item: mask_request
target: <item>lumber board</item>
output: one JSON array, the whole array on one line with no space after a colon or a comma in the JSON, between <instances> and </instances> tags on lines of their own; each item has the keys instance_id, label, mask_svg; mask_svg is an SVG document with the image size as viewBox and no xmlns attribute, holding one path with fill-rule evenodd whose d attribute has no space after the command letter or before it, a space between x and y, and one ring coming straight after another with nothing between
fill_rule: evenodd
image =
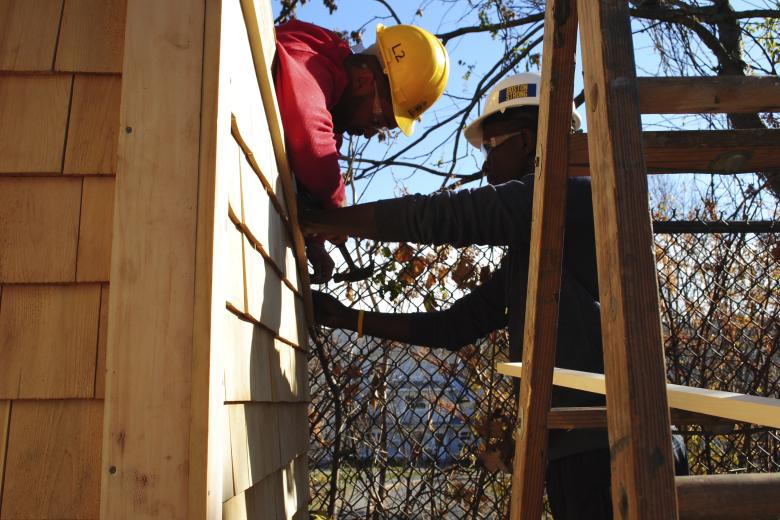
<instances>
[{"instance_id":1,"label":"lumber board","mask_svg":"<svg viewBox=\"0 0 780 520\"><path fill-rule=\"evenodd\" d=\"M729 419L735 421L780 428L780 399L771 398L670 384L666 384L666 391L669 407ZM605 395L605 375L559 368L555 368L553 384L561 386ZM500 373L521 378L521 363L499 363L497 368Z\"/></svg>"},{"instance_id":2,"label":"lumber board","mask_svg":"<svg viewBox=\"0 0 780 520\"><path fill-rule=\"evenodd\" d=\"M305 317L301 298L289 288L261 254L245 236L244 246L246 277L247 306L246 313L273 332L278 337L305 349L308 338L305 332Z\"/></svg>"},{"instance_id":3,"label":"lumber board","mask_svg":"<svg viewBox=\"0 0 780 520\"><path fill-rule=\"evenodd\" d=\"M4 20L0 27L0 70L15 71L47 71L52 69L63 0L4 0L0 5L0 20Z\"/></svg>"},{"instance_id":4,"label":"lumber board","mask_svg":"<svg viewBox=\"0 0 780 520\"><path fill-rule=\"evenodd\" d=\"M85 75L77 74L74 79L72 100L69 120L63 174L114 174L116 170L116 151L119 128L119 110L121 90L121 75Z\"/></svg>"},{"instance_id":5,"label":"lumber board","mask_svg":"<svg viewBox=\"0 0 780 520\"><path fill-rule=\"evenodd\" d=\"M677 513L668 404L664 390L665 374L652 230L649 216L647 178L642 145L633 45L627 3L620 0L602 0L579 11L586 102L588 107L589 154L594 163L593 188L594 215L605 372L607 376L607 399L610 409L608 416L612 475L612 501L616 516L628 520L676 518Z\"/></svg>"},{"instance_id":6,"label":"lumber board","mask_svg":"<svg viewBox=\"0 0 780 520\"><path fill-rule=\"evenodd\" d=\"M5 470L5 462L7 454L7 447L8 435L10 426L11 400L0 400L0 513L2 508L3 485Z\"/></svg>"},{"instance_id":7,"label":"lumber board","mask_svg":"<svg viewBox=\"0 0 780 520\"><path fill-rule=\"evenodd\" d=\"M680 520L723 520L740 518L754 520L775 520L780 517L780 473L764 473L762 474L730 474L683 476L675 478L679 504Z\"/></svg>"},{"instance_id":8,"label":"lumber board","mask_svg":"<svg viewBox=\"0 0 780 520\"><path fill-rule=\"evenodd\" d=\"M95 377L95 384L94 397L97 399L105 399L106 363L107 341L108 320L110 287L107 283L101 285L100 307L98 337L98 344Z\"/></svg>"},{"instance_id":9,"label":"lumber board","mask_svg":"<svg viewBox=\"0 0 780 520\"><path fill-rule=\"evenodd\" d=\"M70 282L75 281L82 182L81 178L48 178L0 177L0 283Z\"/></svg>"},{"instance_id":10,"label":"lumber board","mask_svg":"<svg viewBox=\"0 0 780 520\"><path fill-rule=\"evenodd\" d=\"M262 248L268 258L275 266L277 270L284 275L287 267L286 257L289 241L289 236L286 224L273 204L257 175L242 154L241 166L242 194L244 213L244 224L248 232Z\"/></svg>"},{"instance_id":11,"label":"lumber board","mask_svg":"<svg viewBox=\"0 0 780 520\"><path fill-rule=\"evenodd\" d=\"M4 360L0 366L0 398L15 399L92 398L94 390L94 381L97 347L100 300L100 287L97 283L62 286L21 285L4 286L3 299L0 309L0 359Z\"/></svg>"},{"instance_id":12,"label":"lumber board","mask_svg":"<svg viewBox=\"0 0 780 520\"><path fill-rule=\"evenodd\" d=\"M223 506L223 520L247 520L252 519L279 520L283 519L282 485L283 475L281 470L270 475L260 482L225 502Z\"/></svg>"},{"instance_id":13,"label":"lumber board","mask_svg":"<svg viewBox=\"0 0 780 520\"><path fill-rule=\"evenodd\" d=\"M0 75L0 173L25 174L60 173L62 166L69 106L73 79L70 75Z\"/></svg>"},{"instance_id":14,"label":"lumber board","mask_svg":"<svg viewBox=\"0 0 780 520\"><path fill-rule=\"evenodd\" d=\"M280 438L287 438L290 434L281 428L279 417L281 410L279 405L268 403L246 403L244 404L226 404L229 414L234 486L236 494L245 491L280 469L285 461L281 459Z\"/></svg>"},{"instance_id":15,"label":"lumber board","mask_svg":"<svg viewBox=\"0 0 780 520\"><path fill-rule=\"evenodd\" d=\"M560 292L567 191L567 148L572 118L570 105L573 89L577 32L577 3L573 0L554 0L546 4L544 42L545 67L542 71L540 109L537 135L535 180L522 359L526 372L521 381L518 416L523 418L515 438L515 451L510 512L510 520L541 517L543 513L544 482L547 464L547 418L552 388L552 375L555 359L558 317L558 296Z\"/></svg>"},{"instance_id":16,"label":"lumber board","mask_svg":"<svg viewBox=\"0 0 780 520\"><path fill-rule=\"evenodd\" d=\"M272 382L272 400L276 402L301 402L310 400L308 383L307 360L306 354L299 349L277 340L273 344L273 348L271 352Z\"/></svg>"},{"instance_id":17,"label":"lumber board","mask_svg":"<svg viewBox=\"0 0 780 520\"><path fill-rule=\"evenodd\" d=\"M227 306L235 310L239 313L244 313L246 308L244 248L245 238L236 225L229 219L225 217L224 224L224 231L226 247L224 253L225 271L226 281L225 286L226 302Z\"/></svg>"},{"instance_id":18,"label":"lumber board","mask_svg":"<svg viewBox=\"0 0 780 520\"><path fill-rule=\"evenodd\" d=\"M65 0L55 63L55 70L62 71L94 72L101 73L122 73L127 0Z\"/></svg>"},{"instance_id":19,"label":"lumber board","mask_svg":"<svg viewBox=\"0 0 780 520\"><path fill-rule=\"evenodd\" d=\"M103 402L94 400L22 401L13 401L11 414L6 470L0 516L4 519L85 519L98 517L100 496L100 467Z\"/></svg>"},{"instance_id":20,"label":"lumber board","mask_svg":"<svg viewBox=\"0 0 780 520\"><path fill-rule=\"evenodd\" d=\"M729 174L762 171L775 171L780 169L780 161L777 151L780 146L780 130L772 129L756 129L758 130L684 131L644 132L642 136L644 147L644 155L648 173L653 174L686 173L706 173ZM582 176L589 175L588 134L575 134L570 137L569 147L569 176Z\"/></svg>"},{"instance_id":21,"label":"lumber board","mask_svg":"<svg viewBox=\"0 0 780 520\"><path fill-rule=\"evenodd\" d=\"M636 78L640 103L640 112L644 114L752 113L780 111L780 78L773 76L715 76L711 77L646 77Z\"/></svg>"},{"instance_id":22,"label":"lumber board","mask_svg":"<svg viewBox=\"0 0 780 520\"><path fill-rule=\"evenodd\" d=\"M225 401L239 401L248 402L252 401L267 402L272 401L272 372L279 371L279 366L271 363L271 354L274 349L274 338L271 332L250 322L240 319L225 309L225 329L227 333L224 339L223 356L225 371Z\"/></svg>"},{"instance_id":23,"label":"lumber board","mask_svg":"<svg viewBox=\"0 0 780 520\"><path fill-rule=\"evenodd\" d=\"M313 323L313 312L304 240L298 222L295 184L285 149L284 134L273 84L271 70L275 48L275 41L273 29L273 17L270 6L267 2L254 2L254 0L240 0L245 21L259 86L261 91L265 112L268 119L273 146L287 210L290 222L296 223L292 227L294 249L300 275L306 323Z\"/></svg>"},{"instance_id":24,"label":"lumber board","mask_svg":"<svg viewBox=\"0 0 780 520\"><path fill-rule=\"evenodd\" d=\"M229 100L229 108L233 116L234 131L238 132L243 146L252 156L260 171L268 182L270 189L282 198L282 188L271 138L268 118L266 115L256 73L253 67L247 65L254 62L244 19L240 6L237 10L230 6L228 15L233 25L233 32L228 36L231 49L229 66L231 80L229 86L231 93ZM269 33L273 36L272 26Z\"/></svg>"},{"instance_id":25,"label":"lumber board","mask_svg":"<svg viewBox=\"0 0 780 520\"><path fill-rule=\"evenodd\" d=\"M128 0L120 117L117 175L112 253L111 300L109 309L106 396L101 504L101 518L155 518L184 519L205 517L207 500L205 456L208 429L198 407L208 407L209 399L193 399L193 388L208 392L211 385L201 388L204 367L202 336L195 337L195 321L203 316L196 304L195 290L204 290L196 276L196 245L198 241L199 197L202 111L211 115L211 107L202 107L205 11L203 1L161 2ZM200 242L207 250L212 244L207 240ZM210 127L203 131L211 138Z\"/></svg>"},{"instance_id":26,"label":"lumber board","mask_svg":"<svg viewBox=\"0 0 780 520\"><path fill-rule=\"evenodd\" d=\"M106 177L84 177L83 183L80 222L78 239L76 281L108 281L110 276L115 180L113 176Z\"/></svg>"},{"instance_id":27,"label":"lumber board","mask_svg":"<svg viewBox=\"0 0 780 520\"><path fill-rule=\"evenodd\" d=\"M550 409L547 424L548 429L605 429L607 425L607 407L563 407ZM671 424L679 426L697 425L711 428L720 428L733 426L733 423L708 415L674 409L671 409Z\"/></svg>"}]
</instances>

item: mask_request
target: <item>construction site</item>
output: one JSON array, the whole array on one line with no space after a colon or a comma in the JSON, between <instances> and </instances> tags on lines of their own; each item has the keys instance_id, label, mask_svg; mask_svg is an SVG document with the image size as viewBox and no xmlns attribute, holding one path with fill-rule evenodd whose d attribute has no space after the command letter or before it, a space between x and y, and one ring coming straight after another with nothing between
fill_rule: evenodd
<instances>
[{"instance_id":1,"label":"construction site","mask_svg":"<svg viewBox=\"0 0 780 520\"><path fill-rule=\"evenodd\" d=\"M534 23L523 59L541 60L532 190L520 319L455 349L371 334L383 312L425 314L449 308L500 272L508 246L480 240L467 247L384 240L360 233L328 251L338 263L334 280L317 283L300 177L293 166L297 145L286 138L278 80L279 25L294 16L295 3L257 0L0 0L0 520L182 519L271 520L560 519L546 474L556 432L594 431L608 439L606 499L615 519L780 519L780 118L780 82L776 70L748 75L721 66L713 76L643 76L635 60L636 19L659 12L675 24L686 3L608 0L551 0L502 19L503 25ZM598 278L596 304L604 369L588 372L557 366L556 352L571 276L567 268L567 188L571 179L588 179ZM435 192L476 187L488 170L467 160L452 166L413 164L393 147L378 162L362 158L348 127L339 159L352 200L338 206L358 206L356 179L387 166L426 168L438 176ZM370 89L379 143L401 147L415 122L425 138L425 118L411 109L404 127L391 75L389 124L377 84ZM724 19L765 19L775 53L780 6L734 12L727 0L696 3L688 13L721 32ZM455 116L447 140L467 139L487 93L522 63L504 58ZM645 129L643 115L726 117L724 127ZM676 183L652 179L708 175L696 206L675 207ZM336 299L357 317L354 327L322 326L324 297ZM556 406L555 387L598 395L595 406ZM468 29L432 35L426 45L441 46L447 68L457 65L452 41ZM492 138L480 133L475 149L487 155L520 131ZM401 2L377 2L390 13L375 33L400 25ZM677 472L673 437L684 445L686 474ZM446 104L458 101L451 71ZM507 328L515 330L522 351L511 348ZM761 129L733 122L761 120ZM727 3L730 15L709 10ZM386 49L377 58L388 72ZM500 31L487 20L480 31Z\"/></svg>"}]
</instances>

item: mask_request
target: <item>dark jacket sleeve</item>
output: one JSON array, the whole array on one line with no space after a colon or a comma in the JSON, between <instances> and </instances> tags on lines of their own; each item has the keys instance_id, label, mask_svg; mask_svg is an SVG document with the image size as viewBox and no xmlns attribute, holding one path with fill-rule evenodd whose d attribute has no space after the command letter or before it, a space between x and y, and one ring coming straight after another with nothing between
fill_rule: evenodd
<instances>
[{"instance_id":1,"label":"dark jacket sleeve","mask_svg":"<svg viewBox=\"0 0 780 520\"><path fill-rule=\"evenodd\" d=\"M506 326L507 321L506 310L506 296L507 270L506 263L502 265L489 280L458 300L449 309L433 312L411 313L404 315L408 318L413 335L409 342L417 345L454 350L474 342L492 331Z\"/></svg>"},{"instance_id":2,"label":"dark jacket sleeve","mask_svg":"<svg viewBox=\"0 0 780 520\"><path fill-rule=\"evenodd\" d=\"M484 245L507 245L521 233L527 237L530 226L532 203L532 182L526 178L496 186L489 186L471 190L451 191L430 195L414 195L376 202L376 224L381 240L392 241L404 241L429 244L449 244L458 247L475 244Z\"/></svg>"}]
</instances>

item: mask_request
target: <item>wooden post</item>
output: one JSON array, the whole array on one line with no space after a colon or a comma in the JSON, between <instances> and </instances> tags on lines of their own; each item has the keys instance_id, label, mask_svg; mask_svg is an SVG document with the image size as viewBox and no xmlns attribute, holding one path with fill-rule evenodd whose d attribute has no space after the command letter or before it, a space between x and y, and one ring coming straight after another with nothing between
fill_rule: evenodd
<instances>
[{"instance_id":1,"label":"wooden post","mask_svg":"<svg viewBox=\"0 0 780 520\"><path fill-rule=\"evenodd\" d=\"M545 16L544 50L536 158L536 168L524 336L523 365L526 369L522 379L518 411L518 428L515 434L515 454L512 484L511 519L540 518L542 514L542 500L547 460L547 415L551 402L552 376L554 367L565 221L568 136L571 130L573 85L577 27L576 1L572 0L556 0L548 3Z\"/></svg>"},{"instance_id":2,"label":"wooden post","mask_svg":"<svg viewBox=\"0 0 780 520\"><path fill-rule=\"evenodd\" d=\"M671 450L669 410L665 390L665 374L653 244L648 204L647 180L642 145L632 41L627 1L619 0L588 1L580 12L585 88L590 138L588 143L593 181L594 212L607 392L609 436L612 461L612 492L615 517L623 519L677 519L676 498Z\"/></svg>"}]
</instances>

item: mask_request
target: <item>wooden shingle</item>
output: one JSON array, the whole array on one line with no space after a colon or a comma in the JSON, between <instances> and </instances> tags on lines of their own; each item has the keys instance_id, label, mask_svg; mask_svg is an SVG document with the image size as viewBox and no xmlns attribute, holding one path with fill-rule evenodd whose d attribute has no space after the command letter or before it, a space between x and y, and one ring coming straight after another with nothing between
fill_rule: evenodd
<instances>
[{"instance_id":1,"label":"wooden shingle","mask_svg":"<svg viewBox=\"0 0 780 520\"><path fill-rule=\"evenodd\" d=\"M52 69L63 0L3 0L0 5L0 70L21 71L46 71Z\"/></svg>"},{"instance_id":2,"label":"wooden shingle","mask_svg":"<svg viewBox=\"0 0 780 520\"><path fill-rule=\"evenodd\" d=\"M64 71L118 73L122 72L122 66L126 10L126 0L65 0L55 66L55 70Z\"/></svg>"},{"instance_id":3,"label":"wooden shingle","mask_svg":"<svg viewBox=\"0 0 780 520\"><path fill-rule=\"evenodd\" d=\"M114 177L86 177L83 182L82 199L78 244L77 272L76 277L78 281L108 281L110 273L111 245L113 221L114 183Z\"/></svg>"}]
</instances>

